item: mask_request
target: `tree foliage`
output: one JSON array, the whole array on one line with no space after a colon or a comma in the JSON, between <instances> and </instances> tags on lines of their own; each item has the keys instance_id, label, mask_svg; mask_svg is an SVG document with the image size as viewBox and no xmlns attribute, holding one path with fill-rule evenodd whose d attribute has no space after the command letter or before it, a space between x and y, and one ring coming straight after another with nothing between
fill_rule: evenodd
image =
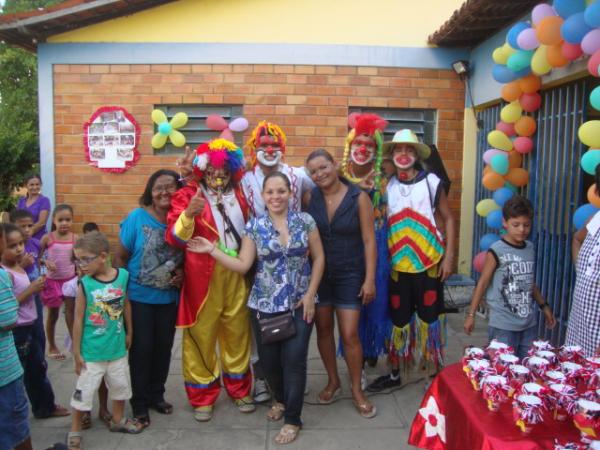
<instances>
[{"instance_id":1,"label":"tree foliage","mask_svg":"<svg viewBox=\"0 0 600 450\"><path fill-rule=\"evenodd\" d=\"M12 195L14 188L22 184L25 176L39 168L38 112L37 83L37 55L1 42L0 47L0 211L8 209L14 202ZM29 10L54 4L57 0L6 0L1 12L5 14Z\"/></svg>"}]
</instances>

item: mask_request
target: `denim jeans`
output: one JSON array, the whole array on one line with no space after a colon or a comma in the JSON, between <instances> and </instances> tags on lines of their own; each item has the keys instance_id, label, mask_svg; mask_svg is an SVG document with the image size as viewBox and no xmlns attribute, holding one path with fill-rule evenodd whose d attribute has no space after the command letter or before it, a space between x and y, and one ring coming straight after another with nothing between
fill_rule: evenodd
<instances>
[{"instance_id":1,"label":"denim jeans","mask_svg":"<svg viewBox=\"0 0 600 450\"><path fill-rule=\"evenodd\" d=\"M533 342L537 337L537 325L521 331L513 331L505 330L489 326L488 333L489 340L495 339L512 347L515 351L515 355L522 359L526 357L527 353Z\"/></svg>"},{"instance_id":2,"label":"denim jeans","mask_svg":"<svg viewBox=\"0 0 600 450\"><path fill-rule=\"evenodd\" d=\"M252 325L256 336L258 353L268 382L276 401L281 403L285 406L284 423L298 426L302 426L301 417L305 391L308 347L313 324L303 321L303 308L298 308L293 315L297 334L287 339L269 344L262 344L256 310L250 310ZM260 313L261 318L268 318L278 314Z\"/></svg>"},{"instance_id":3,"label":"denim jeans","mask_svg":"<svg viewBox=\"0 0 600 450\"><path fill-rule=\"evenodd\" d=\"M43 348L40 341L36 336L36 324L16 327L12 330L16 349L20 360L24 370L24 376L23 380L29 400L31 404L33 414L37 419L49 417L56 409L54 392L47 376L47 365Z\"/></svg>"},{"instance_id":4,"label":"denim jeans","mask_svg":"<svg viewBox=\"0 0 600 450\"><path fill-rule=\"evenodd\" d=\"M166 304L149 304L130 300L133 328L133 340L129 353L129 360L132 389L132 396L130 402L135 416L147 415L149 406L164 400L165 384L168 376L171 358L171 351L174 339L177 308L176 303Z\"/></svg>"}]
</instances>

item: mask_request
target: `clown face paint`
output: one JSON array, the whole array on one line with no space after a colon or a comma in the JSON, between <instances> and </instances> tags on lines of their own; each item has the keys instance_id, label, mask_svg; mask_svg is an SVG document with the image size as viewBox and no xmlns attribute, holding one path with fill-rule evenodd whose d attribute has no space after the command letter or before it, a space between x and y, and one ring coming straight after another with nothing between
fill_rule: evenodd
<instances>
[{"instance_id":1,"label":"clown face paint","mask_svg":"<svg viewBox=\"0 0 600 450\"><path fill-rule=\"evenodd\" d=\"M256 149L256 156L257 160L260 164L268 167L272 167L278 165L280 161L282 156L281 147L277 139L272 136L269 135L265 136L261 136L258 141L258 145Z\"/></svg>"},{"instance_id":2,"label":"clown face paint","mask_svg":"<svg viewBox=\"0 0 600 450\"><path fill-rule=\"evenodd\" d=\"M350 157L353 163L359 166L363 166L370 163L373 159L375 154L376 144L374 139L364 134L357 137L352 141L350 149Z\"/></svg>"},{"instance_id":3,"label":"clown face paint","mask_svg":"<svg viewBox=\"0 0 600 450\"><path fill-rule=\"evenodd\" d=\"M413 167L417 160L416 151L412 145L406 144L399 144L394 147L393 154L393 162L395 166L399 169L403 170L407 170Z\"/></svg>"},{"instance_id":4,"label":"clown face paint","mask_svg":"<svg viewBox=\"0 0 600 450\"><path fill-rule=\"evenodd\" d=\"M211 189L215 191L226 190L230 182L230 173L228 169L224 168L216 169L210 166L206 169L204 178L207 186Z\"/></svg>"}]
</instances>

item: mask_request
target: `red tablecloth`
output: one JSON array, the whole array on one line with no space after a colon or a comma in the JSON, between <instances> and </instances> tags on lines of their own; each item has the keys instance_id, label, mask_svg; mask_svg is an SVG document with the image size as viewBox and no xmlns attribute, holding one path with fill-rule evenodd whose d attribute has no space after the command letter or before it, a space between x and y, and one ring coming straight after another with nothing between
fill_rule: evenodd
<instances>
[{"instance_id":1,"label":"red tablecloth","mask_svg":"<svg viewBox=\"0 0 600 450\"><path fill-rule=\"evenodd\" d=\"M408 443L417 447L432 450L445 449L468 450L472 449L499 450L515 449L522 450L553 449L555 437L562 443L569 442L579 442L579 433L571 420L561 423L552 419L550 414L545 415L546 419L542 424L536 425L530 435L524 435L515 425L512 415L512 402L503 403L498 413L489 412L480 392L474 391L460 364L454 364L444 369L432 382L413 421Z\"/></svg>"}]
</instances>

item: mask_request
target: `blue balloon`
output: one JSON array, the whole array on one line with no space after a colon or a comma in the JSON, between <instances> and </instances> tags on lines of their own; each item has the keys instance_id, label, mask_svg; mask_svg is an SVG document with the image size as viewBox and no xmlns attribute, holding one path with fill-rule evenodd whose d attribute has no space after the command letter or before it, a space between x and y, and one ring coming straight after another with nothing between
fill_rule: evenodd
<instances>
[{"instance_id":1,"label":"blue balloon","mask_svg":"<svg viewBox=\"0 0 600 450\"><path fill-rule=\"evenodd\" d=\"M578 231L592 215L600 210L593 205L588 203L581 206L575 211L573 218L573 224Z\"/></svg>"},{"instance_id":2,"label":"blue balloon","mask_svg":"<svg viewBox=\"0 0 600 450\"><path fill-rule=\"evenodd\" d=\"M578 13L574 14L565 20L561 27L561 34L565 41L573 44L577 44L581 42L583 38L592 28L587 25L584 19L584 15L583 11Z\"/></svg>"},{"instance_id":3,"label":"blue balloon","mask_svg":"<svg viewBox=\"0 0 600 450\"><path fill-rule=\"evenodd\" d=\"M592 28L596 28L600 27L600 2L597 1L589 5L588 5L584 12L584 19L587 25Z\"/></svg>"},{"instance_id":4,"label":"blue balloon","mask_svg":"<svg viewBox=\"0 0 600 450\"><path fill-rule=\"evenodd\" d=\"M586 5L585 0L555 0L553 6L555 10L561 17L565 19L577 13L582 12L586 9Z\"/></svg>"},{"instance_id":5,"label":"blue balloon","mask_svg":"<svg viewBox=\"0 0 600 450\"><path fill-rule=\"evenodd\" d=\"M505 182L504 187L510 190L515 193L517 193L519 189L514 185L509 182Z\"/></svg>"},{"instance_id":6,"label":"blue balloon","mask_svg":"<svg viewBox=\"0 0 600 450\"><path fill-rule=\"evenodd\" d=\"M492 233L488 233L488 234L483 235L480 240L480 251L486 251L490 248L493 243L501 239L500 238L497 234Z\"/></svg>"},{"instance_id":7,"label":"blue balloon","mask_svg":"<svg viewBox=\"0 0 600 450\"><path fill-rule=\"evenodd\" d=\"M516 72L514 72L515 78L516 79L518 79L526 76L530 74L531 72L531 66L528 66L523 69Z\"/></svg>"},{"instance_id":8,"label":"blue balloon","mask_svg":"<svg viewBox=\"0 0 600 450\"><path fill-rule=\"evenodd\" d=\"M493 195L493 200L501 207L503 207L506 202L507 201L515 195L514 191L507 187L502 187L494 192Z\"/></svg>"},{"instance_id":9,"label":"blue balloon","mask_svg":"<svg viewBox=\"0 0 600 450\"><path fill-rule=\"evenodd\" d=\"M519 34L524 30L531 27L525 22L518 22L512 26L508 32L506 40L512 48L513 48L518 50L522 48L518 45L517 39Z\"/></svg>"},{"instance_id":10,"label":"blue balloon","mask_svg":"<svg viewBox=\"0 0 600 450\"><path fill-rule=\"evenodd\" d=\"M516 72L511 71L506 65L495 64L492 70L492 75L495 80L500 83L508 83L515 80L519 77Z\"/></svg>"},{"instance_id":11,"label":"blue balloon","mask_svg":"<svg viewBox=\"0 0 600 450\"><path fill-rule=\"evenodd\" d=\"M503 224L502 223L503 218L501 210L494 210L489 213L486 218L486 222L489 228L498 229L502 228Z\"/></svg>"}]
</instances>

